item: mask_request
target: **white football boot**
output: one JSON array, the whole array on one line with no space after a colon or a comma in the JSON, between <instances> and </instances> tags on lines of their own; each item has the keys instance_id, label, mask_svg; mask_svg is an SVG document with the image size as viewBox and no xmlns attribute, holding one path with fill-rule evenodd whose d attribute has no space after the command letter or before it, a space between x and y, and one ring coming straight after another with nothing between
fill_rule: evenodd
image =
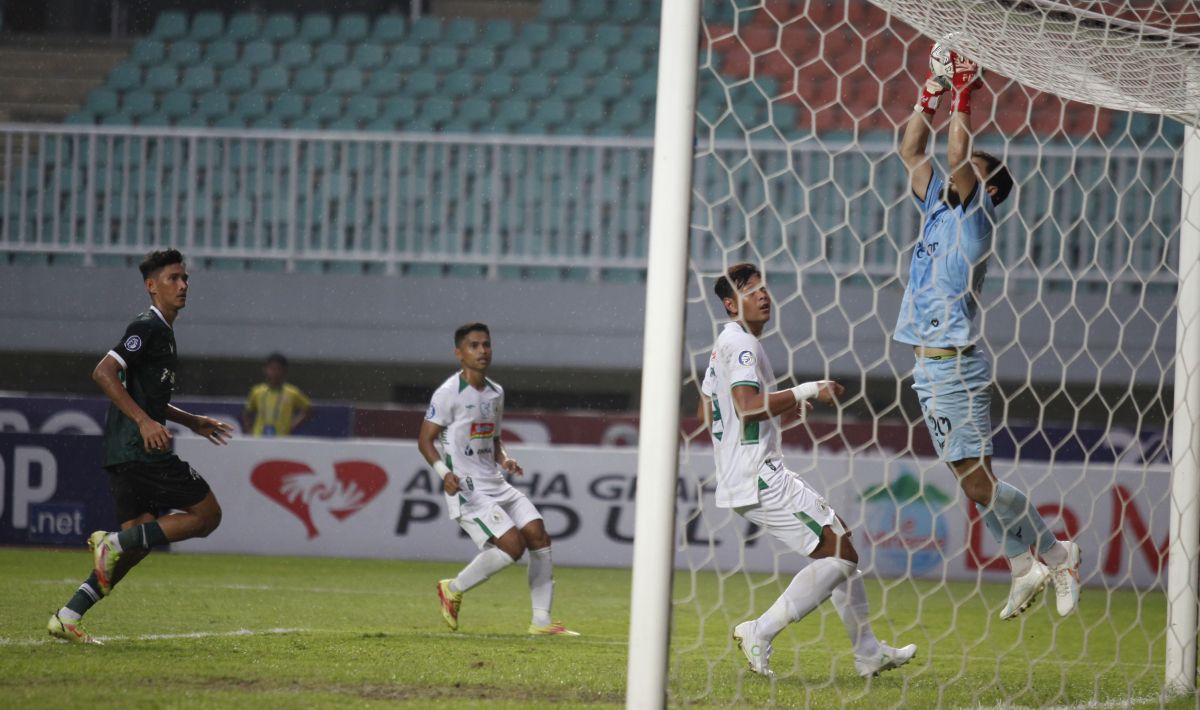
<instances>
[{"instance_id":1,"label":"white football boot","mask_svg":"<svg viewBox=\"0 0 1200 710\"><path fill-rule=\"evenodd\" d=\"M855 667L858 674L864 678L876 676L883 672L898 668L908 663L916 654L918 649L915 644L909 644L900 648L894 648L880 641L877 653L871 656L855 656Z\"/></svg>"},{"instance_id":2,"label":"white football boot","mask_svg":"<svg viewBox=\"0 0 1200 710\"><path fill-rule=\"evenodd\" d=\"M733 631L733 637L746 658L752 671L766 677L773 677L774 673L769 669L769 663L772 650L771 642L760 639L757 633L757 620L750 620L737 625Z\"/></svg>"},{"instance_id":3,"label":"white football boot","mask_svg":"<svg viewBox=\"0 0 1200 710\"><path fill-rule=\"evenodd\" d=\"M1050 569L1040 561L1034 560L1032 566L1025 574L1013 577L1007 603L1000 613L1000 619L1005 620L1014 618L1026 610L1033 604L1052 576Z\"/></svg>"},{"instance_id":4,"label":"white football boot","mask_svg":"<svg viewBox=\"0 0 1200 710\"><path fill-rule=\"evenodd\" d=\"M1056 604L1059 615L1065 617L1074 611L1078 604L1080 593L1080 582L1079 569L1081 561L1081 552L1079 547L1076 543L1069 541L1061 541L1068 551L1068 559L1063 565L1053 568L1051 572L1056 593Z\"/></svg>"}]
</instances>

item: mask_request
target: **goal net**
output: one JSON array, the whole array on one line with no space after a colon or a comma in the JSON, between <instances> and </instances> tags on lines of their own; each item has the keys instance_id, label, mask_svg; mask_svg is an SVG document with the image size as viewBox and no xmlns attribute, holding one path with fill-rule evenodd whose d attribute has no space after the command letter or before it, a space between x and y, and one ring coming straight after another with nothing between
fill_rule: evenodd
<instances>
[{"instance_id":1,"label":"goal net","mask_svg":"<svg viewBox=\"0 0 1200 710\"><path fill-rule=\"evenodd\" d=\"M1164 705L1167 562L1175 376L1184 128L1200 111L1196 69L1200 14L1192 2L992 0L704 0L697 95L686 348L691 367L683 385L683 412L694 412L714 341L727 319L712 286L728 266L746 260L761 266L775 310L761 340L780 380L771 389L831 377L847 387L840 407L818 407L783 433L786 465L822 493L854 533L877 636L896 645L917 643L918 655L907 667L870 679L859 678L843 624L828 602L774 641L773 680L752 673L730 632L737 623L762 615L806 563L732 511L714 505L715 474L709 434L696 418L684 419L667 695L673 704L839 707L1111 707ZM1011 197L997 210L987 276L979 303L979 344L992 362L992 433L995 475L1024 491L1059 538L1072 538L1081 546L1083 591L1077 612L1059 617L1052 587L1023 615L1001 622L1010 580L1007 561L934 449L912 385L913 350L891 339L921 221L897 148L925 75L931 43L946 36L987 71L973 104L975 146L1002 159L1016 181ZM947 110L935 118L930 152L935 172L946 175Z\"/></svg>"}]
</instances>

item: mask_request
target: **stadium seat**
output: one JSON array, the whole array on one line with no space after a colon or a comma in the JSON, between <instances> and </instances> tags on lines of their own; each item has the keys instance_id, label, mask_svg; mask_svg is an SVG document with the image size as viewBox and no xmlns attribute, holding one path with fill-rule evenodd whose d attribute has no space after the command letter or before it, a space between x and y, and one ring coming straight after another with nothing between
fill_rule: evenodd
<instances>
[{"instance_id":1,"label":"stadium seat","mask_svg":"<svg viewBox=\"0 0 1200 710\"><path fill-rule=\"evenodd\" d=\"M262 20L256 13L242 12L233 15L227 25L225 35L226 39L237 42L248 42L259 37L262 32Z\"/></svg>"},{"instance_id":2,"label":"stadium seat","mask_svg":"<svg viewBox=\"0 0 1200 710\"><path fill-rule=\"evenodd\" d=\"M340 16L335 27L334 36L337 40L350 44L362 42L370 35L370 24L366 15L361 13L348 13Z\"/></svg>"},{"instance_id":3,"label":"stadium seat","mask_svg":"<svg viewBox=\"0 0 1200 710\"><path fill-rule=\"evenodd\" d=\"M602 21L607 17L610 11L609 5L606 0L586 0L576 4L572 15L572 19L588 23L596 23Z\"/></svg>"},{"instance_id":4,"label":"stadium seat","mask_svg":"<svg viewBox=\"0 0 1200 710\"><path fill-rule=\"evenodd\" d=\"M405 96L389 98L381 105L381 116L392 122L393 126L405 123L415 117L417 112L417 103L413 98Z\"/></svg>"},{"instance_id":5,"label":"stadium seat","mask_svg":"<svg viewBox=\"0 0 1200 710\"><path fill-rule=\"evenodd\" d=\"M191 114L193 109L193 102L191 93L180 89L176 89L165 94L162 99L161 104L161 110L164 115L173 120L178 119Z\"/></svg>"},{"instance_id":6,"label":"stadium seat","mask_svg":"<svg viewBox=\"0 0 1200 710\"><path fill-rule=\"evenodd\" d=\"M225 93L221 91L209 91L199 96L196 102L196 112L206 119L215 119L230 113L230 103L229 96Z\"/></svg>"},{"instance_id":7,"label":"stadium seat","mask_svg":"<svg viewBox=\"0 0 1200 710\"><path fill-rule=\"evenodd\" d=\"M250 127L268 130L281 130L284 126L284 120L278 116L271 114L267 114L256 119L250 123Z\"/></svg>"},{"instance_id":8,"label":"stadium seat","mask_svg":"<svg viewBox=\"0 0 1200 710\"><path fill-rule=\"evenodd\" d=\"M469 130L474 131L492 119L493 114L491 102L480 98L469 98L462 101L457 112L457 117L465 121L469 126Z\"/></svg>"},{"instance_id":9,"label":"stadium seat","mask_svg":"<svg viewBox=\"0 0 1200 710\"><path fill-rule=\"evenodd\" d=\"M201 46L198 42L188 39L184 39L172 43L168 55L168 61L179 66L181 69L193 66L199 62L203 54Z\"/></svg>"},{"instance_id":10,"label":"stadium seat","mask_svg":"<svg viewBox=\"0 0 1200 710\"><path fill-rule=\"evenodd\" d=\"M372 121L380 115L380 102L376 97L372 96L357 95L349 98L347 104L345 114L348 117L361 122L368 122Z\"/></svg>"},{"instance_id":11,"label":"stadium seat","mask_svg":"<svg viewBox=\"0 0 1200 710\"><path fill-rule=\"evenodd\" d=\"M572 117L588 129L593 130L605 123L609 115L605 107L605 102L595 98L588 98L575 103L572 113Z\"/></svg>"},{"instance_id":12,"label":"stadium seat","mask_svg":"<svg viewBox=\"0 0 1200 710\"><path fill-rule=\"evenodd\" d=\"M643 100L651 100L655 98L657 93L657 77L655 73L645 73L633 78L630 83L630 95Z\"/></svg>"},{"instance_id":13,"label":"stadium seat","mask_svg":"<svg viewBox=\"0 0 1200 710\"><path fill-rule=\"evenodd\" d=\"M349 59L349 51L347 45L340 42L330 41L322 44L317 48L315 59L315 63L324 68L331 68L347 64Z\"/></svg>"},{"instance_id":14,"label":"stadium seat","mask_svg":"<svg viewBox=\"0 0 1200 710\"><path fill-rule=\"evenodd\" d=\"M311 46L308 43L299 41L291 41L283 44L279 47L278 54L278 61L285 66L293 69L309 65L313 60L313 54Z\"/></svg>"},{"instance_id":15,"label":"stadium seat","mask_svg":"<svg viewBox=\"0 0 1200 710\"><path fill-rule=\"evenodd\" d=\"M322 93L313 97L306 115L321 122L328 122L341 115L342 109L342 102L341 97L333 93Z\"/></svg>"},{"instance_id":16,"label":"stadium seat","mask_svg":"<svg viewBox=\"0 0 1200 710\"><path fill-rule=\"evenodd\" d=\"M171 121L165 114L155 112L136 117L136 125L150 127L165 127L171 125Z\"/></svg>"},{"instance_id":17,"label":"stadium seat","mask_svg":"<svg viewBox=\"0 0 1200 710\"><path fill-rule=\"evenodd\" d=\"M473 44L477 41L479 34L478 23L472 18L453 18L446 23L442 39L445 42L461 47L465 47Z\"/></svg>"},{"instance_id":18,"label":"stadium seat","mask_svg":"<svg viewBox=\"0 0 1200 710\"><path fill-rule=\"evenodd\" d=\"M379 97L384 97L396 94L401 91L401 77L400 73L386 69L372 72L365 89L368 94Z\"/></svg>"},{"instance_id":19,"label":"stadium seat","mask_svg":"<svg viewBox=\"0 0 1200 710\"><path fill-rule=\"evenodd\" d=\"M166 55L166 51L164 43L160 41L152 39L144 39L137 42L133 47L130 54L130 59L135 63L143 67L152 66L162 63Z\"/></svg>"},{"instance_id":20,"label":"stadium seat","mask_svg":"<svg viewBox=\"0 0 1200 710\"><path fill-rule=\"evenodd\" d=\"M462 67L467 70L482 73L492 70L496 66L497 60L496 50L489 46L474 46L466 49L462 58Z\"/></svg>"},{"instance_id":21,"label":"stadium seat","mask_svg":"<svg viewBox=\"0 0 1200 710\"><path fill-rule=\"evenodd\" d=\"M516 30L512 21L505 19L493 19L484 23L480 31L478 41L480 45L496 48L502 48L512 45L516 39Z\"/></svg>"},{"instance_id":22,"label":"stadium seat","mask_svg":"<svg viewBox=\"0 0 1200 710\"><path fill-rule=\"evenodd\" d=\"M507 98L513 95L513 78L510 74L497 72L497 73L486 74L480 82L477 90L480 97L487 99L496 99Z\"/></svg>"},{"instance_id":23,"label":"stadium seat","mask_svg":"<svg viewBox=\"0 0 1200 710\"><path fill-rule=\"evenodd\" d=\"M181 11L164 11L159 14L150 35L151 38L167 42L173 41L186 36L188 28L187 16Z\"/></svg>"},{"instance_id":24,"label":"stadium seat","mask_svg":"<svg viewBox=\"0 0 1200 710\"><path fill-rule=\"evenodd\" d=\"M626 47L635 48L639 48L644 50L657 47L660 39L659 34L659 28L655 25L647 25L643 24L631 28L628 33Z\"/></svg>"},{"instance_id":25,"label":"stadium seat","mask_svg":"<svg viewBox=\"0 0 1200 710\"><path fill-rule=\"evenodd\" d=\"M219 84L220 88L232 94L236 94L249 90L253 84L253 75L251 70L248 66L242 65L236 65L224 69L221 74Z\"/></svg>"},{"instance_id":26,"label":"stadium seat","mask_svg":"<svg viewBox=\"0 0 1200 710\"><path fill-rule=\"evenodd\" d=\"M533 114L528 100L511 98L499 102L495 114L495 121L510 128L529 120Z\"/></svg>"},{"instance_id":27,"label":"stadium seat","mask_svg":"<svg viewBox=\"0 0 1200 710\"><path fill-rule=\"evenodd\" d=\"M267 100L263 93L251 92L240 95L237 99L233 109L233 114L241 117L248 122L267 114Z\"/></svg>"},{"instance_id":28,"label":"stadium seat","mask_svg":"<svg viewBox=\"0 0 1200 710\"><path fill-rule=\"evenodd\" d=\"M564 22L572 19L575 11L571 0L542 0L539 16L545 20L555 22Z\"/></svg>"},{"instance_id":29,"label":"stadium seat","mask_svg":"<svg viewBox=\"0 0 1200 710\"><path fill-rule=\"evenodd\" d=\"M331 73L329 86L333 92L341 94L349 94L361 92L363 89L364 80L362 71L355 67L343 67Z\"/></svg>"},{"instance_id":30,"label":"stadium seat","mask_svg":"<svg viewBox=\"0 0 1200 710\"><path fill-rule=\"evenodd\" d=\"M285 13L278 13L268 16L259 35L262 39L277 44L286 42L293 39L298 31L298 24L294 15Z\"/></svg>"},{"instance_id":31,"label":"stadium seat","mask_svg":"<svg viewBox=\"0 0 1200 710\"><path fill-rule=\"evenodd\" d=\"M154 94L148 91L141 90L126 93L122 100L122 112L134 116L146 115L152 113L155 109L156 103Z\"/></svg>"},{"instance_id":32,"label":"stadium seat","mask_svg":"<svg viewBox=\"0 0 1200 710\"><path fill-rule=\"evenodd\" d=\"M421 66L422 61L421 50L419 47L411 45L399 45L392 48L386 64L386 70L396 72L406 72Z\"/></svg>"},{"instance_id":33,"label":"stadium seat","mask_svg":"<svg viewBox=\"0 0 1200 710\"><path fill-rule=\"evenodd\" d=\"M430 71L423 69L419 69L412 72L407 78L405 82L405 92L415 97L429 96L438 92L438 80L437 75Z\"/></svg>"},{"instance_id":34,"label":"stadium seat","mask_svg":"<svg viewBox=\"0 0 1200 710\"><path fill-rule=\"evenodd\" d=\"M387 45L398 43L404 39L407 29L407 21L403 16L395 14L387 14L376 19L371 35L372 41Z\"/></svg>"},{"instance_id":35,"label":"stadium seat","mask_svg":"<svg viewBox=\"0 0 1200 710\"><path fill-rule=\"evenodd\" d=\"M189 35L190 39L200 42L210 42L221 36L224 30L224 18L219 12L199 12L193 18Z\"/></svg>"},{"instance_id":36,"label":"stadium seat","mask_svg":"<svg viewBox=\"0 0 1200 710\"><path fill-rule=\"evenodd\" d=\"M451 119L455 114L453 101L443 97L430 97L419 106L419 115L427 121L435 125L439 125Z\"/></svg>"},{"instance_id":37,"label":"stadium seat","mask_svg":"<svg viewBox=\"0 0 1200 710\"><path fill-rule=\"evenodd\" d=\"M550 44L552 39L552 34L550 26L543 22L534 21L524 23L521 27L518 35L517 46L524 46L534 50L540 49Z\"/></svg>"},{"instance_id":38,"label":"stadium seat","mask_svg":"<svg viewBox=\"0 0 1200 710\"><path fill-rule=\"evenodd\" d=\"M595 26L591 40L591 45L612 52L616 56L627 49L626 45L625 30L621 25L611 24L603 24Z\"/></svg>"},{"instance_id":39,"label":"stadium seat","mask_svg":"<svg viewBox=\"0 0 1200 710\"><path fill-rule=\"evenodd\" d=\"M304 15L298 33L300 38L314 45L318 45L330 39L333 34L333 21L330 15L325 13L312 13Z\"/></svg>"},{"instance_id":40,"label":"stadium seat","mask_svg":"<svg viewBox=\"0 0 1200 710\"><path fill-rule=\"evenodd\" d=\"M613 103L610 113L610 123L618 128L623 132L628 132L645 123L642 100L632 98L625 98Z\"/></svg>"},{"instance_id":41,"label":"stadium seat","mask_svg":"<svg viewBox=\"0 0 1200 710\"><path fill-rule=\"evenodd\" d=\"M542 50L537 63L539 69L552 75L560 75L566 71L571 65L571 51L563 47L553 46Z\"/></svg>"},{"instance_id":42,"label":"stadium seat","mask_svg":"<svg viewBox=\"0 0 1200 710\"><path fill-rule=\"evenodd\" d=\"M450 45L439 45L432 48L426 60L426 66L430 69L441 72L447 72L457 68L459 61L459 51L458 47Z\"/></svg>"},{"instance_id":43,"label":"stadium seat","mask_svg":"<svg viewBox=\"0 0 1200 710\"><path fill-rule=\"evenodd\" d=\"M569 113L566 102L561 99L555 98L550 98L535 105L533 119L549 125L555 125L560 124L567 120Z\"/></svg>"},{"instance_id":44,"label":"stadium seat","mask_svg":"<svg viewBox=\"0 0 1200 710\"><path fill-rule=\"evenodd\" d=\"M119 91L126 91L135 89L141 85L142 77L142 69L135 64L127 62L116 67L110 72L107 83L110 88Z\"/></svg>"},{"instance_id":45,"label":"stadium seat","mask_svg":"<svg viewBox=\"0 0 1200 710\"><path fill-rule=\"evenodd\" d=\"M533 55L530 49L524 46L515 45L505 48L499 65L501 69L515 75L522 75L531 70L534 65Z\"/></svg>"},{"instance_id":46,"label":"stadium seat","mask_svg":"<svg viewBox=\"0 0 1200 710\"><path fill-rule=\"evenodd\" d=\"M550 96L552 91L552 84L549 76L545 73L531 73L527 74L518 74L515 95L536 101Z\"/></svg>"},{"instance_id":47,"label":"stadium seat","mask_svg":"<svg viewBox=\"0 0 1200 710\"><path fill-rule=\"evenodd\" d=\"M287 89L289 84L289 78L287 68L281 65L274 65L261 69L258 73L255 85L256 90L268 94L275 94L283 91Z\"/></svg>"},{"instance_id":48,"label":"stadium seat","mask_svg":"<svg viewBox=\"0 0 1200 710\"><path fill-rule=\"evenodd\" d=\"M588 88L587 81L584 77L576 75L564 75L559 77L556 83L554 95L567 100L575 100L580 98L588 93Z\"/></svg>"},{"instance_id":49,"label":"stadium seat","mask_svg":"<svg viewBox=\"0 0 1200 710\"><path fill-rule=\"evenodd\" d=\"M476 75L472 72L460 70L448 74L443 77L441 83L441 87L446 96L453 97L468 97L474 95L477 84Z\"/></svg>"},{"instance_id":50,"label":"stadium seat","mask_svg":"<svg viewBox=\"0 0 1200 710\"><path fill-rule=\"evenodd\" d=\"M239 129L247 127L250 123L247 119L241 116L230 114L217 119L213 124L213 128L224 129Z\"/></svg>"},{"instance_id":51,"label":"stadium seat","mask_svg":"<svg viewBox=\"0 0 1200 710\"><path fill-rule=\"evenodd\" d=\"M287 93L276 98L272 103L269 114L284 121L288 121L298 118L304 114L305 110L304 100L299 94L291 93Z\"/></svg>"},{"instance_id":52,"label":"stadium seat","mask_svg":"<svg viewBox=\"0 0 1200 710\"><path fill-rule=\"evenodd\" d=\"M596 47L589 47L576 54L574 64L575 70L589 76L597 75L605 71L609 65L609 60L607 52L600 48Z\"/></svg>"},{"instance_id":53,"label":"stadium seat","mask_svg":"<svg viewBox=\"0 0 1200 710\"><path fill-rule=\"evenodd\" d=\"M167 91L177 86L179 80L177 71L173 66L161 65L149 69L146 74L144 88L154 91Z\"/></svg>"},{"instance_id":54,"label":"stadium seat","mask_svg":"<svg viewBox=\"0 0 1200 710\"><path fill-rule=\"evenodd\" d=\"M589 28L584 25L573 23L559 25L554 37L554 42L559 46L565 47L573 51L579 49L589 46Z\"/></svg>"},{"instance_id":55,"label":"stadium seat","mask_svg":"<svg viewBox=\"0 0 1200 710\"><path fill-rule=\"evenodd\" d=\"M612 19L619 23L632 26L642 24L644 17L644 8L645 4L643 0L611 0L612 6ZM713 3L705 3L706 6Z\"/></svg>"},{"instance_id":56,"label":"stadium seat","mask_svg":"<svg viewBox=\"0 0 1200 710\"><path fill-rule=\"evenodd\" d=\"M629 48L615 52L614 59L613 68L628 77L633 78L643 76L647 71L647 58L645 53L639 49Z\"/></svg>"},{"instance_id":57,"label":"stadium seat","mask_svg":"<svg viewBox=\"0 0 1200 710\"><path fill-rule=\"evenodd\" d=\"M118 111L118 98L117 93L113 90L105 87L101 87L92 91L87 98L85 105L86 110L93 114L105 115L111 113Z\"/></svg>"},{"instance_id":58,"label":"stadium seat","mask_svg":"<svg viewBox=\"0 0 1200 710\"><path fill-rule=\"evenodd\" d=\"M597 77L593 80L590 96L605 100L615 100L626 95L626 83L623 76L619 73L613 72L608 73Z\"/></svg>"},{"instance_id":59,"label":"stadium seat","mask_svg":"<svg viewBox=\"0 0 1200 710\"><path fill-rule=\"evenodd\" d=\"M211 66L203 65L190 67L184 72L182 83L183 88L193 92L202 92L213 88L216 84L215 72Z\"/></svg>"},{"instance_id":60,"label":"stadium seat","mask_svg":"<svg viewBox=\"0 0 1200 710\"><path fill-rule=\"evenodd\" d=\"M261 40L256 40L247 43L244 48L242 58L240 64L253 68L262 67L275 61L275 52L274 45L268 42Z\"/></svg>"},{"instance_id":61,"label":"stadium seat","mask_svg":"<svg viewBox=\"0 0 1200 710\"><path fill-rule=\"evenodd\" d=\"M348 115L344 115L326 124L326 129L333 131L357 131L362 129L366 122Z\"/></svg>"},{"instance_id":62,"label":"stadium seat","mask_svg":"<svg viewBox=\"0 0 1200 710\"><path fill-rule=\"evenodd\" d=\"M222 69L238 62L238 46L233 42L226 39L220 39L213 42L208 45L204 54L204 61L210 65L217 69Z\"/></svg>"},{"instance_id":63,"label":"stadium seat","mask_svg":"<svg viewBox=\"0 0 1200 710\"><path fill-rule=\"evenodd\" d=\"M311 95L325 90L327 83L326 71L318 66L307 66L296 71L289 85L290 89L305 95Z\"/></svg>"},{"instance_id":64,"label":"stadium seat","mask_svg":"<svg viewBox=\"0 0 1200 710\"><path fill-rule=\"evenodd\" d=\"M358 44L354 49L352 62L355 67L362 71L371 71L382 67L386 58L386 52L384 46L380 44L372 42Z\"/></svg>"},{"instance_id":65,"label":"stadium seat","mask_svg":"<svg viewBox=\"0 0 1200 710\"><path fill-rule=\"evenodd\" d=\"M443 28L440 20L430 17L423 17L413 22L409 30L408 37L409 41L419 45L435 45L441 41Z\"/></svg>"}]
</instances>

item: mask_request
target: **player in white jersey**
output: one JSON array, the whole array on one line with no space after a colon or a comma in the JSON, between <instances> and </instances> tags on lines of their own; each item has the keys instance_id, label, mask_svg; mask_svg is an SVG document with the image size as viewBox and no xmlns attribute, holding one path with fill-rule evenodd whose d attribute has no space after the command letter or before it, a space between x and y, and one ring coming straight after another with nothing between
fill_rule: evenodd
<instances>
[{"instance_id":1,"label":"player in white jersey","mask_svg":"<svg viewBox=\"0 0 1200 710\"><path fill-rule=\"evenodd\" d=\"M717 472L716 506L732 509L794 551L813 560L796 575L777 601L761 617L738 624L732 633L754 672L768 676L773 639L788 625L805 617L830 597L854 646L856 671L864 678L899 667L911 660L918 648L911 644L897 649L877 640L869 621L869 606L850 532L821 495L783 464L780 431L775 419L809 407L808 399L832 404L844 389L834 381L811 382L775 392L767 391L776 379L759 339L771 313L771 301L758 269L750 263L733 265L717 282L716 291L733 322L727 324L718 337L702 387L700 418L710 422Z\"/></svg>"},{"instance_id":2,"label":"player in white jersey","mask_svg":"<svg viewBox=\"0 0 1200 710\"><path fill-rule=\"evenodd\" d=\"M501 387L485 376L493 357L489 329L483 323L469 323L455 330L455 355L463 368L436 389L418 436L418 449L426 461L442 476L449 514L470 536L481 551L455 578L440 580L436 586L443 618L452 631L458 629L458 617L463 594L521 558L529 550L528 578L534 612L528 633L538 635L579 635L550 619L554 586L550 539L538 510L527 497L507 482L505 474L523 474L521 466L507 454L500 437L504 395Z\"/></svg>"}]
</instances>

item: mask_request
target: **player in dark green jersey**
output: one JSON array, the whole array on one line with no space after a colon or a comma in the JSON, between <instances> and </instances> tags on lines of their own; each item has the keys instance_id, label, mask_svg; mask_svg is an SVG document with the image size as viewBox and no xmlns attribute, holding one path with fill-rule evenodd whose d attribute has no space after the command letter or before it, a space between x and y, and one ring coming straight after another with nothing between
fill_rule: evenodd
<instances>
[{"instance_id":1,"label":"player in dark green jersey","mask_svg":"<svg viewBox=\"0 0 1200 710\"><path fill-rule=\"evenodd\" d=\"M225 444L232 431L230 425L211 418L193 415L169 404L175 385L178 360L172 325L186 304L189 277L180 252L172 249L151 252L139 266L152 306L132 321L119 344L107 353L93 371L93 378L111 401L105 428L105 461L121 532L96 531L88 538L94 556L94 570L66 605L51 617L47 628L52 636L78 643L100 643L82 628L81 617L156 546L210 534L220 523L221 509L204 478L172 452L170 432L164 427L167 420L183 425L215 444Z\"/></svg>"}]
</instances>

